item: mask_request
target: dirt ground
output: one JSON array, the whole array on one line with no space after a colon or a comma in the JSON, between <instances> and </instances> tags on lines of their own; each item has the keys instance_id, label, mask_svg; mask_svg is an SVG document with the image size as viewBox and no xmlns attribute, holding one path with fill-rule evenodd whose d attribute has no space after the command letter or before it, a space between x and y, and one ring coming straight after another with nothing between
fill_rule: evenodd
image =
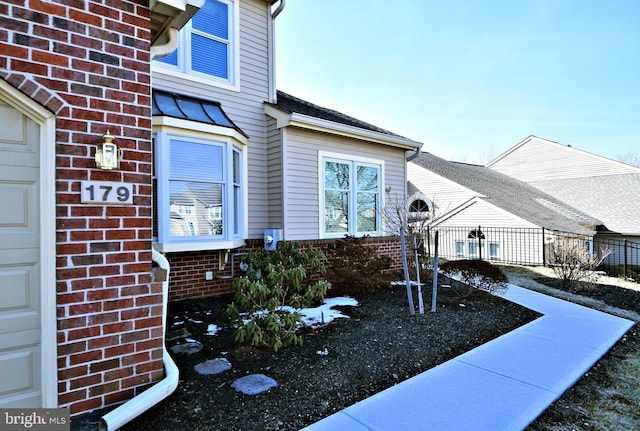
<instances>
[{"instance_id":1,"label":"dirt ground","mask_svg":"<svg viewBox=\"0 0 640 431\"><path fill-rule=\"evenodd\" d=\"M238 345L232 341L233 329L222 313L230 297L177 302L170 305L169 322L173 322L173 330L188 330L190 338L203 344L203 350L193 354L174 354L181 376L180 385L173 395L125 427L124 430L213 430L236 431L261 430L297 430L369 396L433 367L536 318L535 313L502 299L482 293L474 298L462 300L449 289L440 287L437 312L411 317L405 287L399 286L357 298L360 306L340 308L349 318L338 319L321 329L304 333L304 347L288 348L277 352ZM234 390L231 384L240 377L258 372L276 380L278 386L255 396L245 395ZM215 358L226 358L233 368L216 375L200 375L194 371L194 365ZM223 328L215 335L205 335L211 323ZM425 291L425 307L430 311L431 293ZM173 343L184 343L186 339L177 339Z\"/></svg>"},{"instance_id":2,"label":"dirt ground","mask_svg":"<svg viewBox=\"0 0 640 431\"><path fill-rule=\"evenodd\" d=\"M536 314L499 298L483 295L462 301L449 289L440 287L437 312L415 317L409 315L405 288L401 286L357 298L361 306L340 308L350 319L339 319L318 331L306 331L304 347L285 349L277 353L235 344L232 339L233 329L224 316L224 310L231 297L203 299L170 304L170 329L200 342L203 350L193 354L172 354L180 369L180 385L173 395L126 426L123 430L213 430L236 431L259 430L297 430L360 400L458 355L536 318ZM636 325L580 380L543 413L526 431L624 431L640 429L640 330ZM640 286L617 279L602 278L599 284L587 289L563 289L549 268L502 266L512 283L639 322L640 318ZM238 378L255 373L264 374L276 380L279 386L254 396L249 396L235 391L230 385ZM212 358L226 358L233 368L217 375L199 375L193 366ZM219 325L218 335L206 335L210 324ZM431 301L430 292L424 292L425 307L429 310ZM186 338L178 338L168 344L185 344Z\"/></svg>"}]
</instances>

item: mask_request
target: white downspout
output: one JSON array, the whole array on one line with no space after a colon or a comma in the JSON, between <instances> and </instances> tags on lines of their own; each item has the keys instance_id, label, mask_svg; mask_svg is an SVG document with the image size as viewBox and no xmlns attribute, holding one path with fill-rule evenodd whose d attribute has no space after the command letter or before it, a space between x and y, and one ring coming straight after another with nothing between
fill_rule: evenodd
<instances>
[{"instance_id":1,"label":"white downspout","mask_svg":"<svg viewBox=\"0 0 640 431\"><path fill-rule=\"evenodd\" d=\"M175 28L169 28L166 32L167 42L162 45L155 45L151 46L150 50L151 58L152 60L159 57L164 57L170 55L177 48L178 42L178 35L179 31Z\"/></svg>"},{"instance_id":2,"label":"white downspout","mask_svg":"<svg viewBox=\"0 0 640 431\"><path fill-rule=\"evenodd\" d=\"M174 392L178 385L179 377L179 371L177 366L170 356L164 343L164 338L166 330L167 310L169 279L169 272L170 268L168 260L160 253L152 248L152 258L161 268L166 270L166 277L163 283L163 309L162 313L163 343L163 363L165 370L165 378L135 397L103 416L100 420L99 431L113 431L117 430L155 405L167 397Z\"/></svg>"}]
</instances>

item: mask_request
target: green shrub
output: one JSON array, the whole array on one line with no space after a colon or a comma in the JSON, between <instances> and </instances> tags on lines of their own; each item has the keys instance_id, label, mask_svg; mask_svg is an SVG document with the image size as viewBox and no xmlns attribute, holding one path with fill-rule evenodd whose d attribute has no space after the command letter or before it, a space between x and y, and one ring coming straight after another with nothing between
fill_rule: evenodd
<instances>
[{"instance_id":1,"label":"green shrub","mask_svg":"<svg viewBox=\"0 0 640 431\"><path fill-rule=\"evenodd\" d=\"M507 278L502 269L486 261L475 259L468 260L454 260L445 262L440 266L440 270L448 277L460 281L460 283L451 283L455 293L464 298L471 297L476 291L485 291L494 294L501 294L507 287Z\"/></svg>"},{"instance_id":2,"label":"green shrub","mask_svg":"<svg viewBox=\"0 0 640 431\"><path fill-rule=\"evenodd\" d=\"M388 255L377 256L374 247L366 245L366 237L347 236L330 245L327 253L328 263L327 277L332 285L332 292L336 295L356 295L366 293L371 293L390 286L390 277L389 270L392 264L392 260Z\"/></svg>"},{"instance_id":3,"label":"green shrub","mask_svg":"<svg viewBox=\"0 0 640 431\"><path fill-rule=\"evenodd\" d=\"M244 255L241 260L247 267L246 275L233 280L232 286L235 291L234 301L228 306L226 312L229 317L237 322L238 327L234 335L236 342L249 343L254 346L264 346L272 348L276 351L283 347L294 345L302 345L302 337L297 333L300 326L300 315L296 310L322 303L331 284L320 277L326 272L324 264L325 256L321 251L312 249L300 250L300 245L295 242L280 242L275 251L258 250Z\"/></svg>"}]
</instances>

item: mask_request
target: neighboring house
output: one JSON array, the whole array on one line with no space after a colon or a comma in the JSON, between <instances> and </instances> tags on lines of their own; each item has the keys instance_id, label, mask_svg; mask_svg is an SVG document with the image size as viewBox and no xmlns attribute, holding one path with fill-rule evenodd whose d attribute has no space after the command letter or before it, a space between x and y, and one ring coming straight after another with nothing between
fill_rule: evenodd
<instances>
[{"instance_id":1,"label":"neighboring house","mask_svg":"<svg viewBox=\"0 0 640 431\"><path fill-rule=\"evenodd\" d=\"M441 230L440 249L442 256L453 258L475 258L479 257L514 262L540 264L544 261L544 252L549 253L551 245L556 238L554 231L591 237L601 223L597 220L522 182L482 166L447 161L428 153L424 152L408 164L408 170L410 202L424 202L424 207L429 207L434 217L430 224L431 230Z\"/></svg>"},{"instance_id":2,"label":"neighboring house","mask_svg":"<svg viewBox=\"0 0 640 431\"><path fill-rule=\"evenodd\" d=\"M489 163L487 167L494 171L510 176L526 183L581 211L602 222L594 238L594 245L597 251L601 246L608 246L616 252L610 257L618 262L625 251L612 245L627 240L635 244L640 244L640 168L615 161L574 148L534 136L530 136ZM627 261L638 262L638 246L627 249Z\"/></svg>"},{"instance_id":3,"label":"neighboring house","mask_svg":"<svg viewBox=\"0 0 640 431\"><path fill-rule=\"evenodd\" d=\"M234 254L262 247L265 231L273 237L321 247L345 235L366 235L387 254L397 254L399 245L380 216L386 189L406 195L406 157L416 153L422 144L275 91L273 23L285 2L258 0L154 0L124 2L13 2L0 6L0 195L7 204L0 214L0 352L0 407L68 407L74 417L131 399L163 377L163 283L154 281L153 249L162 252L171 263L170 297L177 299L228 292ZM104 142L101 154L120 155L110 144L122 149L120 164L108 170L97 168L97 145Z\"/></svg>"}]
</instances>

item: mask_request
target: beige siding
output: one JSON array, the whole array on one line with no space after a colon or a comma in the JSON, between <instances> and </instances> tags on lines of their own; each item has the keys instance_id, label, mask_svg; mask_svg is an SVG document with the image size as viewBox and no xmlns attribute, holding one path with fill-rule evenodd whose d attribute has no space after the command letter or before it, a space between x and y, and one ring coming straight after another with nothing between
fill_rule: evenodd
<instances>
[{"instance_id":1,"label":"beige siding","mask_svg":"<svg viewBox=\"0 0 640 431\"><path fill-rule=\"evenodd\" d=\"M490 163L488 167L504 174L525 182L531 182L618 174L637 173L638 169L621 163L550 141L534 137L531 137Z\"/></svg>"},{"instance_id":2,"label":"beige siding","mask_svg":"<svg viewBox=\"0 0 640 431\"><path fill-rule=\"evenodd\" d=\"M391 195L406 196L406 162L404 150L357 140L308 131L300 129L288 128L285 133L286 151L286 162L284 180L284 218L285 238L291 240L315 239L319 237L320 215L319 165L318 152L325 151L346 156L363 157L384 161L384 180L383 189L391 188Z\"/></svg>"},{"instance_id":3,"label":"beige siding","mask_svg":"<svg viewBox=\"0 0 640 431\"><path fill-rule=\"evenodd\" d=\"M266 117L263 110L263 103L269 99L269 84L268 29L270 18L267 3L261 0L241 0L240 5L240 92L205 83L182 79L158 72L158 68L154 69L152 80L153 87L187 95L218 101L229 116L249 137L247 154L248 160L248 198L249 238L262 238L264 228L268 226L267 175L267 146Z\"/></svg>"},{"instance_id":4,"label":"beige siding","mask_svg":"<svg viewBox=\"0 0 640 431\"><path fill-rule=\"evenodd\" d=\"M268 228L279 229L284 229L283 204L283 163L286 144L283 140L284 133L280 130L276 128L276 121L269 118L267 122L268 123L267 154L267 170L268 204L269 204L268 213Z\"/></svg>"}]
</instances>

